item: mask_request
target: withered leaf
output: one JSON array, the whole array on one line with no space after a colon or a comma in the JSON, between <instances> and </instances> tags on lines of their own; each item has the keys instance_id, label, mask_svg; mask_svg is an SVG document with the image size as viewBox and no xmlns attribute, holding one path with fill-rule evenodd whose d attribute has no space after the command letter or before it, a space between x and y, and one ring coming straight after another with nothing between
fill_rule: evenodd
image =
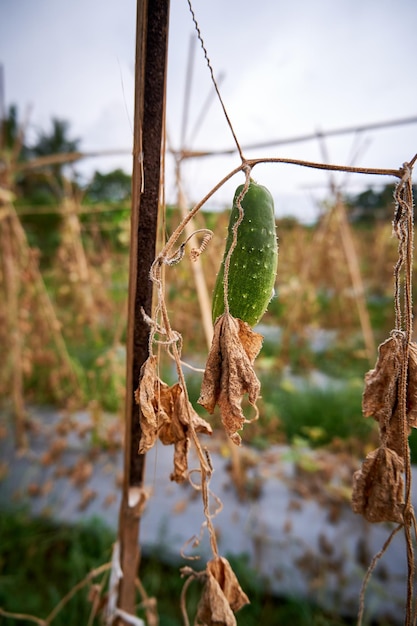
<instances>
[{"instance_id":1,"label":"withered leaf","mask_svg":"<svg viewBox=\"0 0 417 626\"><path fill-rule=\"evenodd\" d=\"M160 412L159 408L161 395L169 387L164 382L160 380L157 374L157 357L152 355L146 360L141 369L139 383L139 385L135 392L135 400L140 406L141 418L141 437L139 445L139 454L144 454L154 446L158 436L158 430L160 422Z\"/></svg>"},{"instance_id":2,"label":"withered leaf","mask_svg":"<svg viewBox=\"0 0 417 626\"><path fill-rule=\"evenodd\" d=\"M177 383L162 392L162 402L164 406L164 414L166 417L161 426L159 433L159 437L164 445L174 444L175 448L174 455L174 471L171 475L171 479L177 482L181 482L186 479L188 471L188 459L190 423L196 432L211 435L213 430L210 425L196 413L191 404L184 394L180 384Z\"/></svg>"},{"instance_id":3,"label":"withered leaf","mask_svg":"<svg viewBox=\"0 0 417 626\"><path fill-rule=\"evenodd\" d=\"M213 413L216 404L219 406L222 420L225 430L235 444L240 445L241 439L237 431L241 429L246 421L241 405L243 395L247 393L250 404L256 407L256 402L259 396L260 384L253 368L254 361L262 345L263 337L252 330L248 324L225 313L217 319L214 329L214 335L204 374L198 403L205 407L209 413Z\"/></svg>"},{"instance_id":4,"label":"withered leaf","mask_svg":"<svg viewBox=\"0 0 417 626\"><path fill-rule=\"evenodd\" d=\"M207 562L207 571L212 574L219 584L233 611L235 612L250 602L246 594L242 589L232 568L228 560L223 557L218 557Z\"/></svg>"},{"instance_id":5,"label":"withered leaf","mask_svg":"<svg viewBox=\"0 0 417 626\"><path fill-rule=\"evenodd\" d=\"M197 614L195 622L196 626L236 626L236 619L234 613L245 605L249 603L249 599L240 586L238 581L227 559L218 556L207 564L207 575L202 594L198 607Z\"/></svg>"},{"instance_id":6,"label":"withered leaf","mask_svg":"<svg viewBox=\"0 0 417 626\"><path fill-rule=\"evenodd\" d=\"M367 372L365 376L365 386L362 399L362 407L364 415L368 417L373 416L381 425L388 424L397 400L397 389L403 351L403 344L400 337L394 335L381 344L378 349L378 358L375 368Z\"/></svg>"},{"instance_id":7,"label":"withered leaf","mask_svg":"<svg viewBox=\"0 0 417 626\"><path fill-rule=\"evenodd\" d=\"M158 437L164 445L174 444L174 471L171 475L171 479L180 482L186 479L188 470L189 435L191 426L197 433L212 434L212 427L196 413L182 389L181 385L177 383L170 387L158 378L156 368L157 364L155 356L150 356L142 367L139 386L135 393L135 398L141 409L141 428L142 432L139 447L139 453L146 453L155 443Z\"/></svg>"},{"instance_id":8,"label":"withered leaf","mask_svg":"<svg viewBox=\"0 0 417 626\"><path fill-rule=\"evenodd\" d=\"M404 495L404 485L403 478L404 464L403 460L396 452L382 445L376 450L368 454L362 465L361 469L355 472L353 479L352 508L355 513L361 514L370 522L380 522L389 521L403 523Z\"/></svg>"},{"instance_id":9,"label":"withered leaf","mask_svg":"<svg viewBox=\"0 0 417 626\"><path fill-rule=\"evenodd\" d=\"M383 425L380 424L380 436L381 442L396 453L403 458L408 454L407 449L408 443L407 439L411 429L406 425L404 430L403 427L403 419L402 412L399 405L397 404L388 423Z\"/></svg>"},{"instance_id":10,"label":"withered leaf","mask_svg":"<svg viewBox=\"0 0 417 626\"><path fill-rule=\"evenodd\" d=\"M384 433L389 429L395 430L391 438L398 439L398 430L394 423L399 421L399 414L397 410L398 400L398 387L401 369L401 364L404 357L404 338L400 333L395 333L379 346L376 367L365 374L365 387L362 400L363 413L366 417L373 416L379 423ZM409 342L409 350L407 387L407 421L408 427L417 428L417 345L413 342Z\"/></svg>"},{"instance_id":11,"label":"withered leaf","mask_svg":"<svg viewBox=\"0 0 417 626\"><path fill-rule=\"evenodd\" d=\"M174 447L174 471L170 475L170 479L178 483L185 481L188 475L188 454L190 442L188 437L179 440L175 442Z\"/></svg>"},{"instance_id":12,"label":"withered leaf","mask_svg":"<svg viewBox=\"0 0 417 626\"><path fill-rule=\"evenodd\" d=\"M211 425L198 415L185 395L180 384L177 383L161 392L162 404L166 418L161 426L160 437L161 441L166 444L174 443L178 440L182 439L188 435L190 424L191 423L195 431L200 433L212 435L212 430Z\"/></svg>"},{"instance_id":13,"label":"withered leaf","mask_svg":"<svg viewBox=\"0 0 417 626\"><path fill-rule=\"evenodd\" d=\"M212 575L208 575L200 600L195 621L195 626L236 626L237 622L234 614L221 589L219 584Z\"/></svg>"}]
</instances>

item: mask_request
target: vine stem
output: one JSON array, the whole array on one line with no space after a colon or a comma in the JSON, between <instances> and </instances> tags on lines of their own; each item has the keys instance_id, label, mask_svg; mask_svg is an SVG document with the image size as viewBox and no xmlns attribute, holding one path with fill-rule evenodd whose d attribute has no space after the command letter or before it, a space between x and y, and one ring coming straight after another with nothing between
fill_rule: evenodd
<instances>
[{"instance_id":1,"label":"vine stem","mask_svg":"<svg viewBox=\"0 0 417 626\"><path fill-rule=\"evenodd\" d=\"M21 620L35 623L39 626L47 626L47 621L28 614L18 613L7 611L0 607L0 616L7 617L16 620Z\"/></svg>"},{"instance_id":2,"label":"vine stem","mask_svg":"<svg viewBox=\"0 0 417 626\"><path fill-rule=\"evenodd\" d=\"M196 31L198 39L199 39L210 74L212 82L228 125L231 132L242 162L245 161L241 147L231 121L227 112L227 110L220 92L219 87L214 75L214 71L202 36L201 31L192 6L191 0L187 0L189 8Z\"/></svg>"},{"instance_id":3,"label":"vine stem","mask_svg":"<svg viewBox=\"0 0 417 626\"><path fill-rule=\"evenodd\" d=\"M208 483L212 473L212 469L203 450L193 424L187 387L183 371L181 365L181 355L180 350L177 344L177 336L171 326L164 296L161 278L162 260L159 254L156 260L153 264L150 275L152 281L156 284L158 292L158 305L157 309L162 318L164 330L166 334L168 343L171 344L171 352L176 364L177 373L179 382L186 399L185 406L187 413L189 433L196 449L199 460L201 472L201 486L203 507L210 539L211 548L214 556L219 556L216 536L210 513L209 500L209 492Z\"/></svg>"},{"instance_id":4,"label":"vine stem","mask_svg":"<svg viewBox=\"0 0 417 626\"><path fill-rule=\"evenodd\" d=\"M262 157L245 160L238 166L232 170L217 183L189 212L176 228L155 260L155 263L159 263L170 254L173 247L182 233L186 225L215 193L227 182L234 176L241 171L249 169L253 169L256 165L270 163L279 163L330 171L337 171L360 174L388 176L392 176L400 179L404 176L404 171L403 167L397 169L383 168L366 168L343 165L329 164L322 163L303 160L275 157ZM412 163L416 160L417 154L411 162Z\"/></svg>"},{"instance_id":5,"label":"vine stem","mask_svg":"<svg viewBox=\"0 0 417 626\"><path fill-rule=\"evenodd\" d=\"M175 360L179 382L186 397L186 408L189 426L189 434L195 446L200 461L202 499L213 555L218 556L217 542L209 508L209 491L208 484L212 470L205 456L197 435L193 426L186 384L181 365L181 346L177 345L178 337L171 326L165 301L162 280L163 265L168 264L177 256L172 252L175 245L187 225L206 202L229 180L236 174L242 170L245 174L245 185L238 198L239 216L234 233L234 245L236 245L237 229L243 215L241 201L249 185L251 171L256 165L264 163L273 163L290 164L317 169L362 174L368 174L392 176L402 179L405 175L406 165L398 169L362 168L358 167L320 163L295 159L266 157L247 160L243 160L241 164L226 175L191 209L176 228L152 264L149 276L156 286L158 293L158 303L154 315L161 315L164 330L171 353ZM225 300L227 309L227 271L229 266L225 267ZM152 345L152 332L149 343L150 352ZM230 263L230 255L233 250L232 245L228 260Z\"/></svg>"},{"instance_id":6,"label":"vine stem","mask_svg":"<svg viewBox=\"0 0 417 626\"><path fill-rule=\"evenodd\" d=\"M415 563L412 539L411 524L415 522L415 517L411 499L411 484L412 480L410 452L408 440L407 405L407 386L409 362L410 341L412 340L413 321L412 304L412 280L414 237L413 208L412 177L412 165L404 163L404 175L398 186L396 194L399 202L398 209L404 213L402 220L404 220L404 238L403 242L405 263L404 278L404 305L405 335L404 356L401 371L399 395L399 402L401 403L403 452L405 461L405 474L406 480L404 513L405 519L405 524L404 528L406 541L408 569L406 626L416 623L416 613L413 618L414 586L414 573Z\"/></svg>"},{"instance_id":7,"label":"vine stem","mask_svg":"<svg viewBox=\"0 0 417 626\"><path fill-rule=\"evenodd\" d=\"M365 592L372 574L376 566L381 558L386 552L394 537L404 526L400 524L393 529L379 552L373 557L362 582L360 593L359 608L357 622L357 626L362 626L365 606Z\"/></svg>"},{"instance_id":8,"label":"vine stem","mask_svg":"<svg viewBox=\"0 0 417 626\"><path fill-rule=\"evenodd\" d=\"M43 619L31 615L11 612L7 611L0 607L0 616L9 617L18 620L30 621L37 624L40 626L49 626L63 608L72 598L75 594L95 578L110 569L112 564L110 562L102 565L92 570L67 593L58 603L50 613L47 618Z\"/></svg>"}]
</instances>

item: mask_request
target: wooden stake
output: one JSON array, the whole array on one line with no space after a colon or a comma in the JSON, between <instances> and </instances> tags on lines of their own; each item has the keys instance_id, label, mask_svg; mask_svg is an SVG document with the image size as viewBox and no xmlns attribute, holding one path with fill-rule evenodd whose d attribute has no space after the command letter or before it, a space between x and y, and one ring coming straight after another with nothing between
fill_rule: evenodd
<instances>
[{"instance_id":1,"label":"wooden stake","mask_svg":"<svg viewBox=\"0 0 417 626\"><path fill-rule=\"evenodd\" d=\"M365 346L366 354L370 364L373 365L376 357L376 348L374 336L366 300L365 289L363 281L358 257L354 243L351 228L347 218L345 206L339 195L336 201L335 209L337 218L337 222L339 230L352 285L354 298L357 308Z\"/></svg>"},{"instance_id":2,"label":"wooden stake","mask_svg":"<svg viewBox=\"0 0 417 626\"><path fill-rule=\"evenodd\" d=\"M0 229L0 243L2 252L1 256L4 286L4 292L6 307L7 338L8 346L5 346L5 354L10 350L10 379L13 413L15 428L16 446L21 449L27 448L27 438L25 428L26 413L24 403L23 380L22 338L20 330L19 317L19 311L20 273L19 260L16 255L16 245L13 234L13 220L15 216L11 213L1 220ZM7 204L4 210L8 210Z\"/></svg>"},{"instance_id":3,"label":"wooden stake","mask_svg":"<svg viewBox=\"0 0 417 626\"><path fill-rule=\"evenodd\" d=\"M149 327L145 322L141 313L141 307L151 316L152 300L152 285L149 279L149 270L154 259L160 191L161 169L161 151L165 103L166 66L169 12L169 0L138 0L137 5L134 142L133 158L131 230L129 281L127 351L127 369L125 423L125 448L124 481L119 520L119 536L121 568L123 573L119 587L118 607L128 613L135 614L135 582L140 560L139 539L139 525L144 501L143 488L145 457L137 453L141 433L139 417L140 408L135 404L134 391L137 386L141 367L148 356ZM126 623L121 618L119 623Z\"/></svg>"}]
</instances>

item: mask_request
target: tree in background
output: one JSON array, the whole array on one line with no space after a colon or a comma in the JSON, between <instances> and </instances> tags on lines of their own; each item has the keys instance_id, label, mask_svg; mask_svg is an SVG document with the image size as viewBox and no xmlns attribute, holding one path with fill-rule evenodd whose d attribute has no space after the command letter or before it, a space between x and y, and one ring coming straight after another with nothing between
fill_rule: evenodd
<instances>
[{"instance_id":1,"label":"tree in background","mask_svg":"<svg viewBox=\"0 0 417 626\"><path fill-rule=\"evenodd\" d=\"M394 213L394 196L395 184L388 184L379 189L370 188L357 195L351 195L347 196L346 201L350 221L360 224L372 225L377 221L391 221ZM414 195L417 191L417 186L413 186Z\"/></svg>"},{"instance_id":2,"label":"tree in background","mask_svg":"<svg viewBox=\"0 0 417 626\"><path fill-rule=\"evenodd\" d=\"M127 174L122 169L117 169L105 174L95 171L92 179L87 188L85 197L86 201L95 202L103 202L122 203L129 202L131 193L131 175Z\"/></svg>"},{"instance_id":3,"label":"tree in background","mask_svg":"<svg viewBox=\"0 0 417 626\"><path fill-rule=\"evenodd\" d=\"M38 205L48 205L55 204L63 197L64 177L76 183L77 176L73 167L67 165L63 162L53 163L41 169L33 167L24 168L20 167L22 163L30 162L34 163L38 159L43 157L73 153L79 150L80 139L71 137L69 133L70 125L68 121L53 118L51 131L40 131L35 141L30 145L26 139L25 126L20 120L17 105L11 105L4 119L0 120L0 159L5 165L4 169L8 171L10 181L8 186L12 185L18 201L24 199L25 204Z\"/></svg>"},{"instance_id":4,"label":"tree in background","mask_svg":"<svg viewBox=\"0 0 417 626\"><path fill-rule=\"evenodd\" d=\"M34 204L55 202L60 200L64 194L65 178L73 183L77 182L77 174L72 164L68 165L63 162L52 163L45 168L27 176L26 183L25 195L30 197ZM34 144L28 148L29 157L34 160L48 156L70 154L79 151L80 139L70 137L70 122L53 117L50 131L40 131Z\"/></svg>"},{"instance_id":5,"label":"tree in background","mask_svg":"<svg viewBox=\"0 0 417 626\"><path fill-rule=\"evenodd\" d=\"M13 104L9 106L7 114L4 119L0 119L0 160L4 160L8 155L10 159L15 158L19 161L23 161L28 160L28 148L23 141L24 137L24 133L22 125L19 121L18 109L16 105Z\"/></svg>"}]
</instances>

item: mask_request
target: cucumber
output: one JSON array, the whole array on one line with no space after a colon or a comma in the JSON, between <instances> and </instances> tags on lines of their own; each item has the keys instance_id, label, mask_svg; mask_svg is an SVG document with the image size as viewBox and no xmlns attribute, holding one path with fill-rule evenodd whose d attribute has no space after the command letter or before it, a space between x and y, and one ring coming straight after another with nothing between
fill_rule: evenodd
<instances>
[{"instance_id":1,"label":"cucumber","mask_svg":"<svg viewBox=\"0 0 417 626\"><path fill-rule=\"evenodd\" d=\"M241 202L244 213L244 217L238 228L237 237L237 244L231 256L228 277L228 297L229 311L232 316L240 319L252 326L257 324L265 312L272 297L277 270L278 252L273 198L267 189L251 180L247 191ZM225 251L213 292L212 314L213 322L224 313L224 263L233 239L233 226L239 218L237 200L245 185L240 185L236 190L229 222Z\"/></svg>"}]
</instances>

